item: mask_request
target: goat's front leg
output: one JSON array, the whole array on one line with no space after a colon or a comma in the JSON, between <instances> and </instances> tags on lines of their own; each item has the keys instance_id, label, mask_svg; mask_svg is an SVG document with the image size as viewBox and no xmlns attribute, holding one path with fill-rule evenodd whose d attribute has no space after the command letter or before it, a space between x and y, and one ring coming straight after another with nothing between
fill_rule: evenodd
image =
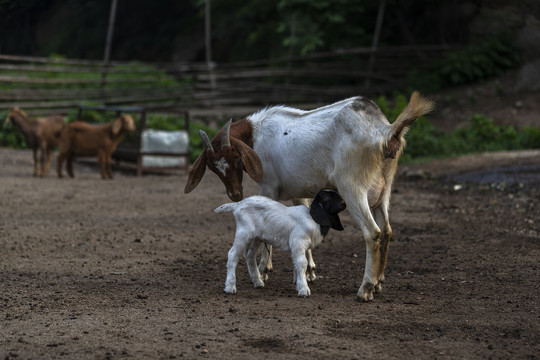
<instances>
[{"instance_id":1,"label":"goat's front leg","mask_svg":"<svg viewBox=\"0 0 540 360\"><path fill-rule=\"evenodd\" d=\"M102 179L108 179L107 168L106 170L107 164L107 157L106 153L102 150L99 150L98 153L98 161L100 168L100 172Z\"/></svg>"},{"instance_id":2,"label":"goat's front leg","mask_svg":"<svg viewBox=\"0 0 540 360\"><path fill-rule=\"evenodd\" d=\"M46 174L44 173L46 165L46 158L48 155L47 149L47 145L45 142L41 142L40 147L39 166L39 171L38 169L39 175L40 177L44 177Z\"/></svg>"},{"instance_id":3,"label":"goat's front leg","mask_svg":"<svg viewBox=\"0 0 540 360\"><path fill-rule=\"evenodd\" d=\"M307 261L308 261L307 269L307 273L306 273L308 281L312 281L316 280L316 265L314 262L311 249L308 249L306 252Z\"/></svg>"},{"instance_id":4,"label":"goat's front leg","mask_svg":"<svg viewBox=\"0 0 540 360\"><path fill-rule=\"evenodd\" d=\"M306 271L307 271L308 261L306 258L306 252L305 248L299 248L295 249L291 248L291 256L293 261L294 267L294 276L293 281L295 280L296 284L296 288L299 297L306 297L310 296L311 292L307 282Z\"/></svg>"},{"instance_id":5,"label":"goat's front leg","mask_svg":"<svg viewBox=\"0 0 540 360\"><path fill-rule=\"evenodd\" d=\"M314 281L316 278L316 265L313 258L311 248L306 251L307 262L308 260L307 270L307 274L306 274L308 281ZM292 200L292 201L294 205L303 205L309 208L311 204L312 200L313 199L307 198L296 198Z\"/></svg>"},{"instance_id":6,"label":"goat's front leg","mask_svg":"<svg viewBox=\"0 0 540 360\"><path fill-rule=\"evenodd\" d=\"M109 179L113 179L114 178L113 173L111 167L112 160L110 154L108 155L106 155L106 164L107 164L106 168L107 174Z\"/></svg>"},{"instance_id":7,"label":"goat's front leg","mask_svg":"<svg viewBox=\"0 0 540 360\"><path fill-rule=\"evenodd\" d=\"M47 176L47 175L49 171L52 157L53 151L53 149L48 147L47 146L46 153L47 153L46 162L43 170L42 171L41 176L43 177Z\"/></svg>"}]
</instances>

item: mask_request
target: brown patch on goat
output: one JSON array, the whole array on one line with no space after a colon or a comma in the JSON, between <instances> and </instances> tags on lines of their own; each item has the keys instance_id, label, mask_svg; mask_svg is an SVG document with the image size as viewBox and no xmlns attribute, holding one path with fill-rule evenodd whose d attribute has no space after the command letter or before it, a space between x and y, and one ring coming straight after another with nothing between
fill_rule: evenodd
<instances>
[{"instance_id":1,"label":"brown patch on goat","mask_svg":"<svg viewBox=\"0 0 540 360\"><path fill-rule=\"evenodd\" d=\"M363 97L357 97L351 105L351 107L354 111L358 112L359 111L363 111L368 113L372 113L375 115L383 115L381 110L380 109L376 104L376 103L369 99L367 99Z\"/></svg>"},{"instance_id":2,"label":"brown patch on goat","mask_svg":"<svg viewBox=\"0 0 540 360\"><path fill-rule=\"evenodd\" d=\"M198 185L204 174L207 167L218 176L225 186L230 199L237 202L243 198L243 190L242 183L244 170L256 182L262 181L263 173L262 164L258 156L253 149L253 127L251 122L245 118L235 122L230 125L229 136L231 146L222 147L222 139L223 129L221 129L211 141L213 151L204 151L196 160L190 170L185 188L183 193L189 193ZM224 174L214 165L222 159L228 164L227 170Z\"/></svg>"},{"instance_id":3,"label":"brown patch on goat","mask_svg":"<svg viewBox=\"0 0 540 360\"><path fill-rule=\"evenodd\" d=\"M232 123L230 129L230 136L242 141L251 148L253 148L253 126L251 122L245 118ZM221 135L222 129L214 139L214 140L218 139L219 146L221 144ZM214 141L211 142L215 145Z\"/></svg>"},{"instance_id":4,"label":"brown patch on goat","mask_svg":"<svg viewBox=\"0 0 540 360\"><path fill-rule=\"evenodd\" d=\"M394 159L395 159L398 152L401 146L401 142L399 138L397 136L393 136L387 143L386 146L384 146L383 150L384 158L389 159L387 158Z\"/></svg>"}]
</instances>

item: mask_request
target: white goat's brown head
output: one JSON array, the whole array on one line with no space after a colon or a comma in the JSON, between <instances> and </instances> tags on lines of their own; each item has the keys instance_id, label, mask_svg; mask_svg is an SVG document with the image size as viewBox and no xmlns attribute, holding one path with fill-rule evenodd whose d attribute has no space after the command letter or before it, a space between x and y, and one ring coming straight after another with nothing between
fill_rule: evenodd
<instances>
[{"instance_id":1,"label":"white goat's brown head","mask_svg":"<svg viewBox=\"0 0 540 360\"><path fill-rule=\"evenodd\" d=\"M231 119L216 136L211 142L205 132L201 130L199 132L204 144L205 149L195 161L192 168L189 173L188 180L184 190L186 194L192 191L198 185L204 174L207 167L218 176L225 186L228 197L233 201L239 201L243 199L243 189L242 182L244 170L256 182L262 181L263 175L262 163L255 151L243 141L239 139L248 136L251 141L252 131L251 126L243 122L237 122L238 125L231 129L231 123Z\"/></svg>"}]
</instances>

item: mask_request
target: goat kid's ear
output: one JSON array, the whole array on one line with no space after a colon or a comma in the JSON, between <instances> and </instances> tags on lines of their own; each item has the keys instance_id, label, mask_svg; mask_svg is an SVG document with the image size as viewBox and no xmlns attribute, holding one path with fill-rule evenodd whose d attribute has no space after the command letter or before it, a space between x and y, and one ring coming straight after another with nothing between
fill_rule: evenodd
<instances>
[{"instance_id":1,"label":"goat kid's ear","mask_svg":"<svg viewBox=\"0 0 540 360\"><path fill-rule=\"evenodd\" d=\"M337 214L334 214L330 215L331 228L339 231L345 230L342 224L338 215Z\"/></svg>"},{"instance_id":2,"label":"goat kid's ear","mask_svg":"<svg viewBox=\"0 0 540 360\"><path fill-rule=\"evenodd\" d=\"M204 150L195 161L192 167L189 172L187 182L184 191L185 195L195 189L201 180L205 173L206 169L206 153Z\"/></svg>"},{"instance_id":3,"label":"goat kid's ear","mask_svg":"<svg viewBox=\"0 0 540 360\"><path fill-rule=\"evenodd\" d=\"M230 139L231 145L235 147L238 152L240 153L245 170L248 174L254 181L258 183L262 181L264 173L262 163L259 157L256 152L242 141L237 139L231 136Z\"/></svg>"},{"instance_id":4,"label":"goat kid's ear","mask_svg":"<svg viewBox=\"0 0 540 360\"><path fill-rule=\"evenodd\" d=\"M325 210L320 202L313 202L310 209L310 214L315 222L322 226L330 227L331 225L331 220L329 215L327 211Z\"/></svg>"},{"instance_id":5,"label":"goat kid's ear","mask_svg":"<svg viewBox=\"0 0 540 360\"><path fill-rule=\"evenodd\" d=\"M112 131L114 135L117 135L120 131L122 128L122 123L123 121L121 117L119 117L115 119L112 126Z\"/></svg>"},{"instance_id":6,"label":"goat kid's ear","mask_svg":"<svg viewBox=\"0 0 540 360\"><path fill-rule=\"evenodd\" d=\"M314 202L310 209L310 214L315 222L322 226L330 227L333 229L340 231L344 230L343 226L338 215L336 214L332 214L328 213L328 211L324 209L323 205L319 202Z\"/></svg>"}]
</instances>

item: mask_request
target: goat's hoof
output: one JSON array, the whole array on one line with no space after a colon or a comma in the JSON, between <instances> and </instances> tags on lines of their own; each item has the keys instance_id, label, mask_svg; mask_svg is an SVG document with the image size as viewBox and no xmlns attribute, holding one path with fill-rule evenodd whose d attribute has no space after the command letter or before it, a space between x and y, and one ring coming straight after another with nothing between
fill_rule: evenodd
<instances>
[{"instance_id":1,"label":"goat's hoof","mask_svg":"<svg viewBox=\"0 0 540 360\"><path fill-rule=\"evenodd\" d=\"M269 274L267 273L262 273L261 276L261 280L264 281L268 280L269 278Z\"/></svg>"},{"instance_id":2,"label":"goat's hoof","mask_svg":"<svg viewBox=\"0 0 540 360\"><path fill-rule=\"evenodd\" d=\"M380 281L377 285L376 284L374 289L375 293L379 293L382 292L383 286L382 288L382 284Z\"/></svg>"},{"instance_id":3,"label":"goat's hoof","mask_svg":"<svg viewBox=\"0 0 540 360\"><path fill-rule=\"evenodd\" d=\"M359 290L356 297L357 301L364 302L368 302L373 300L374 298L373 293L374 289L374 285L373 284L368 282L368 283L362 285Z\"/></svg>"},{"instance_id":4,"label":"goat's hoof","mask_svg":"<svg viewBox=\"0 0 540 360\"><path fill-rule=\"evenodd\" d=\"M236 294L236 287L234 286L227 286L226 288L225 286L224 292L228 294Z\"/></svg>"},{"instance_id":5,"label":"goat's hoof","mask_svg":"<svg viewBox=\"0 0 540 360\"><path fill-rule=\"evenodd\" d=\"M252 283L254 283L254 287L257 288L261 288L265 286L264 282L261 280L257 281Z\"/></svg>"},{"instance_id":6,"label":"goat's hoof","mask_svg":"<svg viewBox=\"0 0 540 360\"><path fill-rule=\"evenodd\" d=\"M310 268L312 269L308 269L306 273L306 277L308 282L312 282L316 280L317 277L316 274L315 268Z\"/></svg>"},{"instance_id":7,"label":"goat's hoof","mask_svg":"<svg viewBox=\"0 0 540 360\"><path fill-rule=\"evenodd\" d=\"M311 294L310 289L308 288L300 290L298 292L298 297L309 297Z\"/></svg>"},{"instance_id":8,"label":"goat's hoof","mask_svg":"<svg viewBox=\"0 0 540 360\"><path fill-rule=\"evenodd\" d=\"M357 294L356 300L359 302L368 302L373 301L374 297L373 298L373 294L366 293L361 295Z\"/></svg>"}]
</instances>

